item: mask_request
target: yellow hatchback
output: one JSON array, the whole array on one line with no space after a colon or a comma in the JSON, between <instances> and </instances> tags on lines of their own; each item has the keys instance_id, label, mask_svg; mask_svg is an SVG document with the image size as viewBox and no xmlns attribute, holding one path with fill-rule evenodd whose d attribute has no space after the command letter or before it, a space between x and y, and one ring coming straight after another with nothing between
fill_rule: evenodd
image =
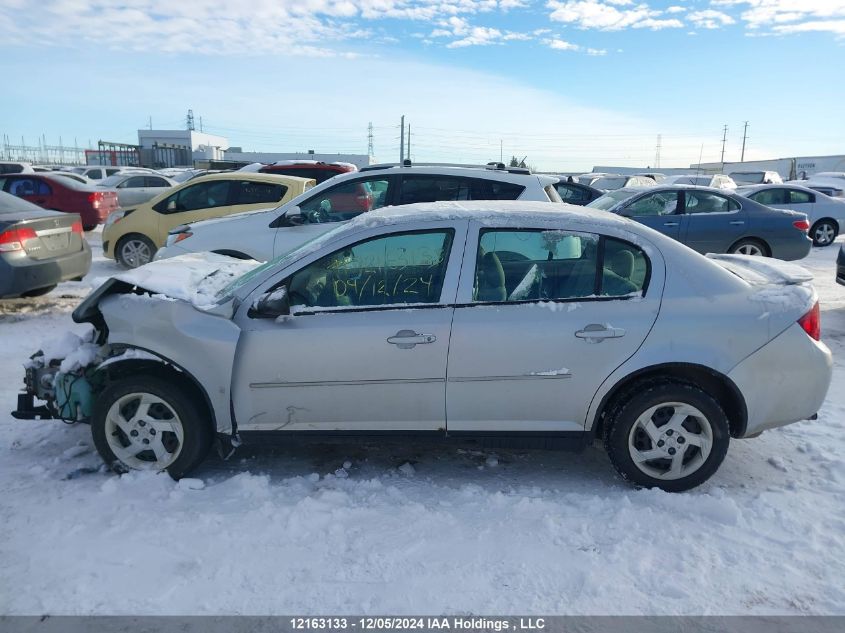
<instances>
[{"instance_id":1,"label":"yellow hatchback","mask_svg":"<svg viewBox=\"0 0 845 633\"><path fill-rule=\"evenodd\" d=\"M180 225L223 216L278 206L301 194L314 186L316 180L297 177L247 172L226 172L196 178L165 192L143 204L133 208L117 210L108 216L103 231L103 252L106 257L115 259L126 268L133 268L150 262L158 249L164 245L170 230Z\"/></svg>"}]
</instances>

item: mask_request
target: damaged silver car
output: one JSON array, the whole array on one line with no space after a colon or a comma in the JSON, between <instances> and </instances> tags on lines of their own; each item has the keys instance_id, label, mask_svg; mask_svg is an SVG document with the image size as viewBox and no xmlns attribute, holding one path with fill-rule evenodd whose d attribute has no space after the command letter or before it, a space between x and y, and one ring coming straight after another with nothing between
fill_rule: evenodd
<instances>
[{"instance_id":1,"label":"damaged silver car","mask_svg":"<svg viewBox=\"0 0 845 633\"><path fill-rule=\"evenodd\" d=\"M601 439L620 475L636 484L680 492L700 484L718 470L732 438L751 438L770 428L814 417L831 383L832 354L821 341L817 296L804 269L774 260L740 256L703 256L641 224L610 214L567 205L494 201L410 205L367 213L262 266L214 255L195 255L160 261L113 278L90 295L72 314L75 321L94 325L92 336L66 355L44 351L30 360L16 416L89 421L98 452L112 468L165 470L178 479L199 465L215 442L225 455L242 440L269 432L286 436L397 436L545 448L580 448Z\"/></svg>"}]
</instances>

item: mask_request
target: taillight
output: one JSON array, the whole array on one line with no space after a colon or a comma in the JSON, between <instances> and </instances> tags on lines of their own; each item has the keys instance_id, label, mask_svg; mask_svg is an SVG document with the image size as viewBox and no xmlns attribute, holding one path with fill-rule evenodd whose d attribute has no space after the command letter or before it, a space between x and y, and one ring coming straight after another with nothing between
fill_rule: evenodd
<instances>
[{"instance_id":1,"label":"taillight","mask_svg":"<svg viewBox=\"0 0 845 633\"><path fill-rule=\"evenodd\" d=\"M816 302L811 310L801 317L797 322L812 339L819 341L821 332L819 302Z\"/></svg>"},{"instance_id":2,"label":"taillight","mask_svg":"<svg viewBox=\"0 0 845 633\"><path fill-rule=\"evenodd\" d=\"M806 219L802 220L798 220L792 223L795 228L804 232L808 232L810 228L809 222Z\"/></svg>"},{"instance_id":3,"label":"taillight","mask_svg":"<svg viewBox=\"0 0 845 633\"><path fill-rule=\"evenodd\" d=\"M9 252L23 250L23 241L36 238L37 236L34 230L30 228L20 228L18 229L13 229L0 233L0 252Z\"/></svg>"},{"instance_id":4,"label":"taillight","mask_svg":"<svg viewBox=\"0 0 845 633\"><path fill-rule=\"evenodd\" d=\"M92 205L94 209L98 209L102 200L104 195L103 192L94 192L89 194L87 199Z\"/></svg>"},{"instance_id":5,"label":"taillight","mask_svg":"<svg viewBox=\"0 0 845 633\"><path fill-rule=\"evenodd\" d=\"M71 229L73 233L83 234L83 226L80 220L72 223Z\"/></svg>"}]
</instances>

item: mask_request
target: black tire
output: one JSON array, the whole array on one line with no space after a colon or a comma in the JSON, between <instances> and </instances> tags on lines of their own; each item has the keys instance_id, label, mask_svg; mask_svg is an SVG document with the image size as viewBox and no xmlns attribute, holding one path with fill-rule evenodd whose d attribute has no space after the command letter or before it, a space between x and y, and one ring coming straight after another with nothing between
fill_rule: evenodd
<instances>
[{"instance_id":1,"label":"black tire","mask_svg":"<svg viewBox=\"0 0 845 633\"><path fill-rule=\"evenodd\" d=\"M838 235L839 227L837 222L827 217L816 222L811 228L809 234L813 242L813 245L817 247L823 247L832 245Z\"/></svg>"},{"instance_id":2,"label":"black tire","mask_svg":"<svg viewBox=\"0 0 845 633\"><path fill-rule=\"evenodd\" d=\"M753 238L745 238L738 241L729 248L729 254L742 254L757 255L757 253L752 252L750 253L742 251L746 250L758 250L761 256L770 256L770 250L764 242Z\"/></svg>"},{"instance_id":3,"label":"black tire","mask_svg":"<svg viewBox=\"0 0 845 633\"><path fill-rule=\"evenodd\" d=\"M205 459L212 445L213 433L207 421L208 417L187 394L176 385L156 377L142 374L137 376L118 380L108 385L96 399L91 420L92 435L95 446L103 460L111 469L121 473L133 469L121 460L113 451L106 436L107 432L106 417L111 407L123 397L137 393L149 394L162 400L175 412L182 426L183 439L178 457L165 469L175 479L180 479L196 467Z\"/></svg>"},{"instance_id":4,"label":"black tire","mask_svg":"<svg viewBox=\"0 0 845 633\"><path fill-rule=\"evenodd\" d=\"M53 290L58 286L56 284L44 287L27 291L20 296L28 298L35 297L39 297L47 294Z\"/></svg>"},{"instance_id":5,"label":"black tire","mask_svg":"<svg viewBox=\"0 0 845 633\"><path fill-rule=\"evenodd\" d=\"M126 268L131 269L152 261L157 249L153 242L145 236L140 234L129 234L119 239L116 245L114 252L115 258L119 264ZM137 262L131 261L125 256L124 249L131 243L145 246L148 252L149 260L141 262L139 259Z\"/></svg>"},{"instance_id":6,"label":"black tire","mask_svg":"<svg viewBox=\"0 0 845 633\"><path fill-rule=\"evenodd\" d=\"M627 392L618 400L609 413L605 427L604 444L611 461L622 478L639 486L650 488L656 487L669 492L680 492L696 487L705 481L718 469L728 450L730 435L727 417L719 403L709 394L693 384L666 379L642 383ZM663 403L681 403L695 408L701 413L709 424L712 438L709 454L694 471L685 476L675 479L661 479L646 473L635 463L630 449L631 441L641 430L633 428L642 414ZM684 452L680 459L696 459L698 449L688 440L686 445L675 444ZM686 425L700 423L694 420L682 422ZM641 450L654 449L655 445L649 444ZM662 413L662 408L655 411L655 417ZM684 438L675 435L676 443ZM659 458L650 463L660 463Z\"/></svg>"}]
</instances>

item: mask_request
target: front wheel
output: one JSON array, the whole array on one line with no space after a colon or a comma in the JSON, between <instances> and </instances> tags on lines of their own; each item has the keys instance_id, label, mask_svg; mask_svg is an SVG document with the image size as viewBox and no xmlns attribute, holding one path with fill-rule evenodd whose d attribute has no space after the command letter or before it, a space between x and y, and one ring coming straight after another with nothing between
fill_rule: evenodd
<instances>
[{"instance_id":1,"label":"front wheel","mask_svg":"<svg viewBox=\"0 0 845 633\"><path fill-rule=\"evenodd\" d=\"M816 222L810 230L810 235L814 246L822 247L831 245L835 240L838 234L838 225L830 219L823 219Z\"/></svg>"},{"instance_id":2,"label":"front wheel","mask_svg":"<svg viewBox=\"0 0 845 633\"><path fill-rule=\"evenodd\" d=\"M621 476L639 486L656 487L672 493L687 490L703 483L716 471L726 455L729 443L729 427L726 415L717 401L703 390L691 384L666 380L632 392L610 411L604 439L605 447L614 466Z\"/></svg>"},{"instance_id":3,"label":"front wheel","mask_svg":"<svg viewBox=\"0 0 845 633\"><path fill-rule=\"evenodd\" d=\"M156 251L156 248L152 241L142 235L130 235L120 239L115 248L115 256L118 262L123 266L127 268L135 268L151 262Z\"/></svg>"},{"instance_id":4,"label":"front wheel","mask_svg":"<svg viewBox=\"0 0 845 633\"><path fill-rule=\"evenodd\" d=\"M95 404L91 424L94 443L101 457L110 468L119 472L131 470L167 471L175 479L180 478L198 465L206 457L212 442L211 428L200 416L194 403L177 387L158 378L142 375L113 382L101 393Z\"/></svg>"}]
</instances>

